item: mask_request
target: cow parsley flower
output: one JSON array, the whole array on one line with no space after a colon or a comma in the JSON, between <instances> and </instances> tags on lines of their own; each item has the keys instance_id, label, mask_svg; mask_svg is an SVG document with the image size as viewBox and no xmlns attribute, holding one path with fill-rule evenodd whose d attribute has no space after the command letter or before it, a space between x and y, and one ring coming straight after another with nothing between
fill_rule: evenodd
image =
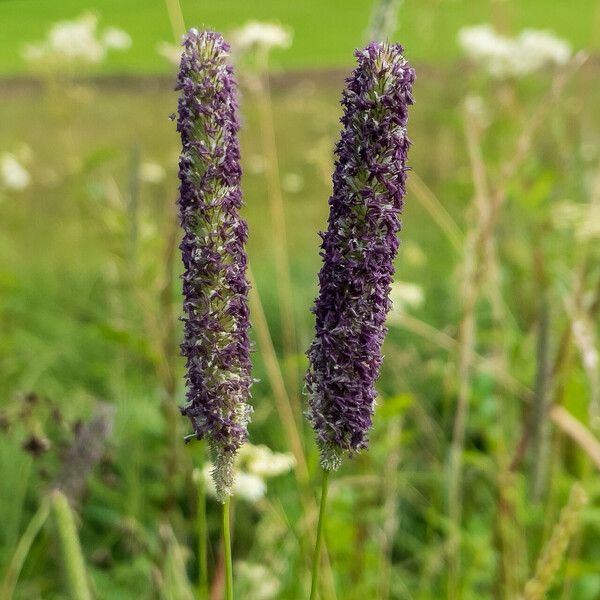
<instances>
[{"instance_id":1,"label":"cow parsley flower","mask_svg":"<svg viewBox=\"0 0 600 600\"><path fill-rule=\"evenodd\" d=\"M240 28L232 31L230 35L231 43L236 52L243 52L255 48L259 48L267 51L273 48L280 48L285 49L291 47L292 37L291 32L287 29L278 24L274 23L254 21L250 21Z\"/></svg>"},{"instance_id":2,"label":"cow parsley flower","mask_svg":"<svg viewBox=\"0 0 600 600\"><path fill-rule=\"evenodd\" d=\"M91 13L85 13L76 19L56 22L51 27L45 40L25 46L22 53L25 60L34 63L47 63L55 65L78 63L98 64L104 60L109 49L120 50L127 50L131 45L131 38L124 30L113 27L108 28L99 35L98 28L98 17Z\"/></svg>"},{"instance_id":3,"label":"cow parsley flower","mask_svg":"<svg viewBox=\"0 0 600 600\"><path fill-rule=\"evenodd\" d=\"M265 445L256 446L248 443L241 447L235 459L234 466L234 473L233 494L237 497L250 502L256 502L266 494L266 480L287 473L295 467L295 460L290 454L274 452ZM213 465L209 463L204 468L202 472L209 493L214 497L218 497L217 490L211 475L214 469Z\"/></svg>"},{"instance_id":4,"label":"cow parsley flower","mask_svg":"<svg viewBox=\"0 0 600 600\"><path fill-rule=\"evenodd\" d=\"M397 237L405 189L407 155L410 143L406 133L409 106L413 103L411 90L415 75L405 59L401 45L375 42L355 54L359 64L347 82L342 101L344 111L341 137L336 147L336 160L327 232L321 233L323 265L319 274L320 292L313 310L316 316L316 335L308 352L309 368L306 378L308 401L307 416L315 431L321 454L321 464L326 471L339 467L342 456L366 447L376 396L374 385L382 362L381 349L386 332L385 319L391 305L389 295L394 270L393 263L399 244Z\"/></svg>"},{"instance_id":5,"label":"cow parsley flower","mask_svg":"<svg viewBox=\"0 0 600 600\"><path fill-rule=\"evenodd\" d=\"M119 28L113 27L109 27L102 33L101 40L105 48L117 50L126 50L130 48L132 44L131 36L125 31Z\"/></svg>"},{"instance_id":6,"label":"cow parsley flower","mask_svg":"<svg viewBox=\"0 0 600 600\"><path fill-rule=\"evenodd\" d=\"M17 158L17 157L10 153L3 153L0 159L0 181L4 187L11 190L20 191L28 187L31 182L30 174Z\"/></svg>"},{"instance_id":7,"label":"cow parsley flower","mask_svg":"<svg viewBox=\"0 0 600 600\"><path fill-rule=\"evenodd\" d=\"M540 70L546 67L561 66L567 63L571 57L571 50L569 45L563 40L546 31L529 29L523 31L515 38L504 36L497 33L490 25L483 24L475 26L463 27L458 34L458 41L468 58L480 66L491 76L499 79L510 77L521 77Z\"/></svg>"}]
</instances>

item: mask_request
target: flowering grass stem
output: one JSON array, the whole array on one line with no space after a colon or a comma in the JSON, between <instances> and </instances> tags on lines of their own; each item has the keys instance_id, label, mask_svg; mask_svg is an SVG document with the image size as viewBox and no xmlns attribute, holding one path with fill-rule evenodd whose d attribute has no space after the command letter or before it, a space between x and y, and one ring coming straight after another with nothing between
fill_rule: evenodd
<instances>
[{"instance_id":1,"label":"flowering grass stem","mask_svg":"<svg viewBox=\"0 0 600 600\"><path fill-rule=\"evenodd\" d=\"M203 476L201 473L196 477L197 495L197 512L198 556L198 587L199 597L204 600L208 598L208 564L207 557L208 553L207 540L208 533L207 528L206 501L206 484Z\"/></svg>"},{"instance_id":2,"label":"flowering grass stem","mask_svg":"<svg viewBox=\"0 0 600 600\"><path fill-rule=\"evenodd\" d=\"M225 596L226 600L233 600L233 583L232 560L231 544L230 521L230 499L228 496L223 504L222 515L223 542L224 554L225 578Z\"/></svg>"},{"instance_id":3,"label":"flowering grass stem","mask_svg":"<svg viewBox=\"0 0 600 600\"><path fill-rule=\"evenodd\" d=\"M327 500L330 470L323 469L322 486L317 531L317 535L313 557L311 585L310 600L316 600L317 595L320 560L320 553L323 540L323 533Z\"/></svg>"}]
</instances>

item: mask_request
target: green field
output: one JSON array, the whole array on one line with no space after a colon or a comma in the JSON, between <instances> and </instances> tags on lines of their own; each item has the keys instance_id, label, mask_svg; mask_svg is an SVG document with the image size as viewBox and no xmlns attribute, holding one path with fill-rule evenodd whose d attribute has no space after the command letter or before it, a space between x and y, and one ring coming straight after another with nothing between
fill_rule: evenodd
<instances>
[{"instance_id":1,"label":"green field","mask_svg":"<svg viewBox=\"0 0 600 600\"><path fill-rule=\"evenodd\" d=\"M409 56L416 61L434 61L438 64L447 64L459 56L455 35L461 26L491 22L510 33L528 27L547 28L569 41L575 49L600 49L600 13L596 0L575 0L551 2L544 0L524 0L520 2L485 0L405 0L401 9L396 37L406 46ZM218 1L196 0L180 0L186 27L211 27L225 32L252 19L280 22L293 28L294 44L290 50L276 53L272 61L276 67L284 69L306 69L350 65L353 50L363 42L372 2L368 0L307 0L302 2L227 0ZM27 68L19 54L24 44L43 38L50 24L57 20L74 18L86 11L96 12L101 18L101 25L120 26L132 35L133 47L125 53L112 53L110 59L101 67L104 72L153 73L168 71L169 65L155 50L160 41L173 41L173 34L165 3L159 0L98 0L94 2L79 0L63 0L59 2L44 0L1 0L0 5L0 74L22 74Z\"/></svg>"}]
</instances>

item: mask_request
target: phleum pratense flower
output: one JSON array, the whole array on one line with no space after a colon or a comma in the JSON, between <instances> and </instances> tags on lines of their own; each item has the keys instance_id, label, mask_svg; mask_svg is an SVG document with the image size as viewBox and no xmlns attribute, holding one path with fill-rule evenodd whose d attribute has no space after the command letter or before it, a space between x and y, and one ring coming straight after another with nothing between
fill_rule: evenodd
<instances>
[{"instance_id":1,"label":"phleum pratense flower","mask_svg":"<svg viewBox=\"0 0 600 600\"><path fill-rule=\"evenodd\" d=\"M229 47L218 33L191 29L184 40L180 69L176 89L180 91L177 126L182 142L179 170L180 188L179 207L184 236L180 246L184 265L183 282L184 306L184 340L180 349L187 360L187 404L181 412L190 418L197 438L207 438L214 466L213 475L218 496L223 502L231 493L234 475L233 466L236 453L247 437L247 426L251 411L248 401L251 382L248 333L249 321L247 298L249 286L246 276L247 258L244 247L247 237L247 226L238 213L242 204L236 89L232 69L228 62Z\"/></svg>"},{"instance_id":2,"label":"phleum pratense flower","mask_svg":"<svg viewBox=\"0 0 600 600\"><path fill-rule=\"evenodd\" d=\"M356 53L358 65L347 82L342 101L344 109L341 137L335 149L336 159L327 231L321 234L323 264L319 275L320 291L313 310L316 316L316 336L308 352L309 368L306 378L306 389L308 396L308 418L316 432L323 469L338 469L343 456L365 448L372 419L376 394L374 385L382 363L381 350L386 331L385 320L390 307L389 293L393 275L393 261L399 246L397 236L405 189L407 152L410 144L406 131L409 105L413 103L411 91L415 75L402 55L403 48L396 44L374 42Z\"/></svg>"}]
</instances>

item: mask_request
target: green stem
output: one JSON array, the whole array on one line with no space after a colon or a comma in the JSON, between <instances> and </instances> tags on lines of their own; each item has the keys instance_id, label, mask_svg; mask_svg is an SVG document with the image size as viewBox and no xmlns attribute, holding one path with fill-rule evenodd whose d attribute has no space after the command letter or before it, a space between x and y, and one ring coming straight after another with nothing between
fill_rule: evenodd
<instances>
[{"instance_id":1,"label":"green stem","mask_svg":"<svg viewBox=\"0 0 600 600\"><path fill-rule=\"evenodd\" d=\"M328 470L323 470L322 487L316 541L312 567L312 578L311 585L310 600L316 600L317 596L318 579L320 560L320 554L323 537L323 533L328 490L329 475L330 471Z\"/></svg>"},{"instance_id":2,"label":"green stem","mask_svg":"<svg viewBox=\"0 0 600 600\"><path fill-rule=\"evenodd\" d=\"M199 580L199 592L200 598L204 599L208 598L208 581L207 558L207 536L206 497L206 489L203 474L200 472L196 482L197 488L197 515L198 537L198 558Z\"/></svg>"},{"instance_id":3,"label":"green stem","mask_svg":"<svg viewBox=\"0 0 600 600\"><path fill-rule=\"evenodd\" d=\"M225 582L226 600L233 600L233 584L232 561L231 545L230 522L230 499L229 496L223 504L222 521L224 552L225 574Z\"/></svg>"},{"instance_id":4,"label":"green stem","mask_svg":"<svg viewBox=\"0 0 600 600\"><path fill-rule=\"evenodd\" d=\"M47 519L49 514L49 502L47 498L43 498L40 506L28 525L19 542L9 565L0 590L0 600L12 600L15 588L24 563L28 555L34 541Z\"/></svg>"},{"instance_id":5,"label":"green stem","mask_svg":"<svg viewBox=\"0 0 600 600\"><path fill-rule=\"evenodd\" d=\"M52 496L52 509L63 554L63 560L66 576L66 581L69 591L69 595L72 600L91 600L91 595L88 584L88 578L82 551L76 527L74 515L67 498L62 492L55 490Z\"/></svg>"}]
</instances>

